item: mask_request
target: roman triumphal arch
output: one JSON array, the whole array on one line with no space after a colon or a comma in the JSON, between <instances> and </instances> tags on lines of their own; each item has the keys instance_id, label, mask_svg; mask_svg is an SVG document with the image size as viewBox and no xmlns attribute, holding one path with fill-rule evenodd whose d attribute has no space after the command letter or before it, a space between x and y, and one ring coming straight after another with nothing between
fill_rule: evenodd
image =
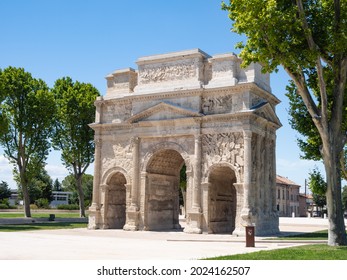
<instances>
[{"instance_id":1,"label":"roman triumphal arch","mask_svg":"<svg viewBox=\"0 0 347 280\"><path fill-rule=\"evenodd\" d=\"M130 68L118 70L107 76L107 93L95 102L96 108L95 123L89 125L95 130L95 149L93 203L89 210L89 229L122 228L126 230L171 230L181 228L179 217L180 212L179 199L182 169L186 176L186 190L185 207L186 221L183 231L189 233L217 233L244 234L244 226L255 223L257 236L278 233L278 219L275 194L275 155L276 131L281 125L274 108L280 102L271 92L268 74L262 74L260 64L251 64L246 70L240 67L241 60L234 54L209 55L198 49L144 57L137 60L138 70Z\"/></svg>"}]
</instances>

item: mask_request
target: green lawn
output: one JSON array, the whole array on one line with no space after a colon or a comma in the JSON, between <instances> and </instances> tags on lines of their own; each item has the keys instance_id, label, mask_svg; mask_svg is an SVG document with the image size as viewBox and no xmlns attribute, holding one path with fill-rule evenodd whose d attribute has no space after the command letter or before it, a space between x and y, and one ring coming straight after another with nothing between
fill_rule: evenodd
<instances>
[{"instance_id":1,"label":"green lawn","mask_svg":"<svg viewBox=\"0 0 347 280\"><path fill-rule=\"evenodd\" d=\"M323 230L321 231L313 232L287 236L283 237L273 238L270 239L272 240L312 240L327 240L328 238L328 230Z\"/></svg>"},{"instance_id":2,"label":"green lawn","mask_svg":"<svg viewBox=\"0 0 347 280\"><path fill-rule=\"evenodd\" d=\"M207 260L347 260L347 246L333 247L326 245L318 244L313 245L305 245L288 248L256 252L244 254L240 254L227 256L223 256L214 258L210 258Z\"/></svg>"},{"instance_id":3,"label":"green lawn","mask_svg":"<svg viewBox=\"0 0 347 280\"><path fill-rule=\"evenodd\" d=\"M48 223L34 223L30 224L14 225L0 225L0 232L11 232L22 231L41 230L62 229L81 228L85 228L87 227L87 223L77 223L57 222L52 222Z\"/></svg>"},{"instance_id":4,"label":"green lawn","mask_svg":"<svg viewBox=\"0 0 347 280\"><path fill-rule=\"evenodd\" d=\"M55 214L55 217L58 218L79 218L79 213L77 212L66 212L52 211L50 212L32 212L32 218L48 218L49 216L49 214ZM5 212L0 212L0 219L3 218L24 218L24 213L20 212L9 212L11 213Z\"/></svg>"},{"instance_id":5,"label":"green lawn","mask_svg":"<svg viewBox=\"0 0 347 280\"><path fill-rule=\"evenodd\" d=\"M347 260L347 246L336 247L332 247L324 244L316 244L312 245L302 245L294 247L289 248L285 248L273 250L265 250L251 253L234 255L217 257L215 258L210 258L210 260ZM320 231L289 236L276 238L272 238L271 240L328 240L328 230L324 230Z\"/></svg>"}]
</instances>

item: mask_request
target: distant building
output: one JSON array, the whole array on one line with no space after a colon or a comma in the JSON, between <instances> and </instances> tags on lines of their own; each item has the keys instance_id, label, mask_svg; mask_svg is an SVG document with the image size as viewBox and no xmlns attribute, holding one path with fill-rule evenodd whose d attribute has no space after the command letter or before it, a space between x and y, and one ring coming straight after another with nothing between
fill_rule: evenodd
<instances>
[{"instance_id":1,"label":"distant building","mask_svg":"<svg viewBox=\"0 0 347 280\"><path fill-rule=\"evenodd\" d=\"M69 196L73 195L72 194L72 192L54 191L52 191L53 200L52 201L51 200L50 207L55 208L59 205L65 205L69 204ZM18 195L18 190L12 190L11 196L9 199L10 206L11 205L23 205L23 200L19 200Z\"/></svg>"},{"instance_id":2,"label":"distant building","mask_svg":"<svg viewBox=\"0 0 347 280\"><path fill-rule=\"evenodd\" d=\"M19 204L20 204L20 203L18 199L18 191L16 190L11 189L11 195L9 199L9 204L12 206Z\"/></svg>"},{"instance_id":3,"label":"distant building","mask_svg":"<svg viewBox=\"0 0 347 280\"><path fill-rule=\"evenodd\" d=\"M277 175L276 178L276 195L277 207L278 213L280 217L290 217L294 215L296 217L300 216L300 209L299 205L300 205L299 201L300 193L299 191L301 186L292 181L287 178Z\"/></svg>"},{"instance_id":4,"label":"distant building","mask_svg":"<svg viewBox=\"0 0 347 280\"><path fill-rule=\"evenodd\" d=\"M69 196L72 195L72 192L54 191L52 191L53 200L51 201L50 205L52 208L56 208L59 205L65 205L69 204Z\"/></svg>"},{"instance_id":5,"label":"distant building","mask_svg":"<svg viewBox=\"0 0 347 280\"><path fill-rule=\"evenodd\" d=\"M312 195L308 194L305 194L307 195L301 193L299 196L299 213L300 217L307 217L308 213L312 210L312 206L313 202Z\"/></svg>"}]
</instances>

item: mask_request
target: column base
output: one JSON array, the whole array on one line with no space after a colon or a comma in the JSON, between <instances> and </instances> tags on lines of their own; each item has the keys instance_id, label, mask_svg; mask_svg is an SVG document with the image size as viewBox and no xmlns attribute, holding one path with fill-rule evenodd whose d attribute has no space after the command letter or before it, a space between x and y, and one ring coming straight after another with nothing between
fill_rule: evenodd
<instances>
[{"instance_id":1,"label":"column base","mask_svg":"<svg viewBox=\"0 0 347 280\"><path fill-rule=\"evenodd\" d=\"M139 228L139 211L127 211L126 214L126 223L123 228L123 230L130 231L137 231Z\"/></svg>"},{"instance_id":2,"label":"column base","mask_svg":"<svg viewBox=\"0 0 347 280\"><path fill-rule=\"evenodd\" d=\"M101 221L100 211L98 210L91 209L91 206L89 209L88 226L87 228L90 230L95 230L100 228L100 219Z\"/></svg>"},{"instance_id":3,"label":"column base","mask_svg":"<svg viewBox=\"0 0 347 280\"><path fill-rule=\"evenodd\" d=\"M184 231L185 233L196 234L200 234L202 233L201 224L202 217L202 213L196 212L189 212L191 213L187 213L187 223L185 229L184 227Z\"/></svg>"}]
</instances>

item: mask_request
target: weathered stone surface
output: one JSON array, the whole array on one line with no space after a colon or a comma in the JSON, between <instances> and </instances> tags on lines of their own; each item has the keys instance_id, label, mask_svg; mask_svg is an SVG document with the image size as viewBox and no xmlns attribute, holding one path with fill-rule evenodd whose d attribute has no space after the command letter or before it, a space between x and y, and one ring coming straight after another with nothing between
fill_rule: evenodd
<instances>
[{"instance_id":1,"label":"weathered stone surface","mask_svg":"<svg viewBox=\"0 0 347 280\"><path fill-rule=\"evenodd\" d=\"M97 99L95 123L90 125L95 131L96 146L93 203L90 212L89 228L123 228L127 230L167 230L179 228L179 192L180 172L182 165L186 166L187 183L185 207L187 224L183 231L190 233L219 233L244 234L244 226L255 223L257 236L278 232L278 220L275 195L275 132L281 125L274 110L279 101L271 92L268 74L262 74L260 65L252 64L246 69L240 69L241 60L234 54L211 56L198 49L186 51L138 58L138 71L130 68L115 71L107 77L107 91L105 97Z\"/></svg>"}]
</instances>

